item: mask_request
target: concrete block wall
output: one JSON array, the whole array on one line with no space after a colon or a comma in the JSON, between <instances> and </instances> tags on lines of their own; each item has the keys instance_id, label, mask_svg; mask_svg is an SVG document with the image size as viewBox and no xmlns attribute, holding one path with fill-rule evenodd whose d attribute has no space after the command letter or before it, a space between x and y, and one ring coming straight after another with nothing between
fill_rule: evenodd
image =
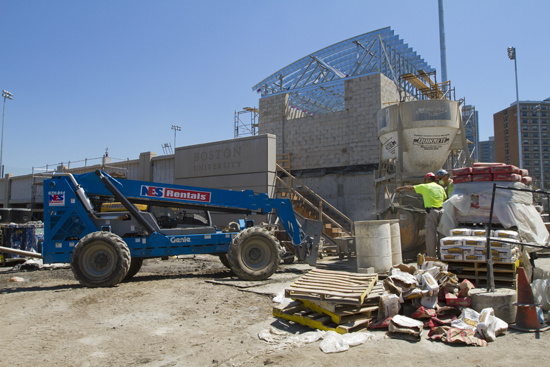
<instances>
[{"instance_id":1,"label":"concrete block wall","mask_svg":"<svg viewBox=\"0 0 550 367\"><path fill-rule=\"evenodd\" d=\"M269 133L277 136L277 154L290 153L292 170L298 170L359 165L378 164L379 160L380 144L377 137L376 113L388 103L399 101L399 95L395 84L387 77L379 73L351 79L345 81L345 111L322 114L312 116L293 113L288 101L288 94L260 98L259 133ZM314 185L319 181L319 194L337 207L336 201L349 208L345 211L340 209L353 220L363 220L370 219L373 212L374 194L374 174L368 173L351 176L332 177L333 181L346 188L339 191L334 184L320 184L327 178L310 178L306 180ZM362 199L357 205L351 205L351 197ZM326 198L333 198L333 202Z\"/></svg>"},{"instance_id":2,"label":"concrete block wall","mask_svg":"<svg viewBox=\"0 0 550 367\"><path fill-rule=\"evenodd\" d=\"M333 174L318 177L302 178L298 178L301 182L317 193L323 193L321 196L344 214L354 221L371 220L375 204L373 190L373 185L374 174L357 174L353 175Z\"/></svg>"},{"instance_id":3,"label":"concrete block wall","mask_svg":"<svg viewBox=\"0 0 550 367\"><path fill-rule=\"evenodd\" d=\"M293 169L332 167L361 164L378 163L379 145L377 137L376 112L383 107L385 102L397 101L399 97L394 83L382 74L376 74L357 78L345 81L345 95L346 107L345 111L309 116L302 113L290 112L297 111L289 107L287 94L277 95L260 99L259 134L268 133L277 135L277 154L291 153Z\"/></svg>"}]
</instances>

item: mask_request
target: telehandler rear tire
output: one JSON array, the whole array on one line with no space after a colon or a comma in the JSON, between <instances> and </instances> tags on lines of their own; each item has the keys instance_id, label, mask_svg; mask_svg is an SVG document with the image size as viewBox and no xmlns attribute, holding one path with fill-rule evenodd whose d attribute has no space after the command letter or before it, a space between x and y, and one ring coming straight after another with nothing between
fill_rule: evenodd
<instances>
[{"instance_id":1,"label":"telehandler rear tire","mask_svg":"<svg viewBox=\"0 0 550 367\"><path fill-rule=\"evenodd\" d=\"M240 279L247 280L264 280L270 277L277 269L280 262L279 242L270 232L263 228L252 227L243 230L235 236L231 243L227 254L228 260L232 270Z\"/></svg>"},{"instance_id":2,"label":"telehandler rear tire","mask_svg":"<svg viewBox=\"0 0 550 367\"><path fill-rule=\"evenodd\" d=\"M113 286L121 282L127 274L130 267L130 252L126 243L118 235L108 232L98 231L87 235L80 240L75 247L71 259L71 268L76 279L83 285L89 287L106 287Z\"/></svg>"},{"instance_id":3,"label":"telehandler rear tire","mask_svg":"<svg viewBox=\"0 0 550 367\"><path fill-rule=\"evenodd\" d=\"M123 281L125 281L129 280L135 276L138 273L142 266L143 260L143 258L131 258L130 266L128 272L124 278Z\"/></svg>"}]
</instances>

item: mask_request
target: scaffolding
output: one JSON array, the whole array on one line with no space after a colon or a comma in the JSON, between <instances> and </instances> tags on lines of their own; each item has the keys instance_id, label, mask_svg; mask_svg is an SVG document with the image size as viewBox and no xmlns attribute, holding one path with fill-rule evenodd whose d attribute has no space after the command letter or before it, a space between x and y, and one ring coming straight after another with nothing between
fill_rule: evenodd
<instances>
[{"instance_id":1,"label":"scaffolding","mask_svg":"<svg viewBox=\"0 0 550 367\"><path fill-rule=\"evenodd\" d=\"M472 163L477 161L478 155L478 142L477 113L474 106L467 105L462 108L462 127L459 133L464 135L465 138L461 146L457 147L456 145L452 148L444 166L445 169L450 170L472 165ZM459 101L464 105L464 98Z\"/></svg>"},{"instance_id":2,"label":"scaffolding","mask_svg":"<svg viewBox=\"0 0 550 367\"><path fill-rule=\"evenodd\" d=\"M253 136L258 134L258 124L259 110L255 108L248 107L244 107L242 111L235 111L234 126L234 138L242 137L247 136Z\"/></svg>"},{"instance_id":3,"label":"scaffolding","mask_svg":"<svg viewBox=\"0 0 550 367\"><path fill-rule=\"evenodd\" d=\"M455 91L452 87L450 81L448 81L437 83L436 71L427 72L423 70L419 70L417 74L411 73L401 75L399 79L400 90L404 92L401 99L403 102L408 101L432 99L442 99L455 100Z\"/></svg>"},{"instance_id":4,"label":"scaffolding","mask_svg":"<svg viewBox=\"0 0 550 367\"><path fill-rule=\"evenodd\" d=\"M478 160L479 144L479 138L478 133L479 129L478 124L478 113L475 108L475 106L469 105L464 105L462 112L462 116L464 123L464 127L466 131L466 136L468 140L468 147L471 159Z\"/></svg>"}]
</instances>

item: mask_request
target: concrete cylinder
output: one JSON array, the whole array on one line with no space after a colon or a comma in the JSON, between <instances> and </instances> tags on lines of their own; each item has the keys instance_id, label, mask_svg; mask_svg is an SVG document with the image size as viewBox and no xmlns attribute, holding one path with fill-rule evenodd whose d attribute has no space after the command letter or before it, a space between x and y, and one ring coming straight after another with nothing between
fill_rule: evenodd
<instances>
[{"instance_id":1,"label":"concrete cylinder","mask_svg":"<svg viewBox=\"0 0 550 367\"><path fill-rule=\"evenodd\" d=\"M392 265L398 265L403 263L401 246L400 223L399 218L394 220L390 220L391 245L392 259Z\"/></svg>"},{"instance_id":2,"label":"concrete cylinder","mask_svg":"<svg viewBox=\"0 0 550 367\"><path fill-rule=\"evenodd\" d=\"M361 221L355 222L356 249L357 257L357 269L373 267L377 273L386 273L392 266L392 254L391 239L390 220L377 220L373 221Z\"/></svg>"},{"instance_id":3,"label":"concrete cylinder","mask_svg":"<svg viewBox=\"0 0 550 367\"><path fill-rule=\"evenodd\" d=\"M513 303L517 303L517 294L515 290L511 289L495 289L495 292L487 292L486 288L479 288L475 289L471 289L470 294L472 301L471 308L480 313L484 308L493 307L495 316L501 319L507 323L515 323L517 308Z\"/></svg>"}]
</instances>

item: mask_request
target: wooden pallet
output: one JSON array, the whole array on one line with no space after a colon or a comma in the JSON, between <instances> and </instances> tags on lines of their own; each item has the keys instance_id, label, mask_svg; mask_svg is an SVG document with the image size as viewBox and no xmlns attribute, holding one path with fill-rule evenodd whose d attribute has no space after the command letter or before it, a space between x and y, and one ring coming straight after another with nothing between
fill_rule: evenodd
<instances>
[{"instance_id":1,"label":"wooden pallet","mask_svg":"<svg viewBox=\"0 0 550 367\"><path fill-rule=\"evenodd\" d=\"M364 300L361 306L350 305L346 304L341 304L327 301L315 300L300 300L306 302L304 303L310 302L315 304L320 307L329 312L335 313L344 312L357 309L361 307L375 307L379 305L379 300L384 291L383 282L379 280L374 286L367 296Z\"/></svg>"},{"instance_id":2,"label":"wooden pallet","mask_svg":"<svg viewBox=\"0 0 550 367\"><path fill-rule=\"evenodd\" d=\"M317 329L329 331L334 331L340 334L344 334L355 331L362 331L366 330L372 317L366 316L349 321L342 324L335 323L329 315L321 314L305 306L303 302L299 301L295 301L286 306L277 306L273 308L273 314L274 316L298 323L302 325Z\"/></svg>"},{"instance_id":3,"label":"wooden pallet","mask_svg":"<svg viewBox=\"0 0 550 367\"><path fill-rule=\"evenodd\" d=\"M294 299L307 300L315 300L324 301L341 304L349 304L357 306L361 305L376 283L378 279L378 274L361 274L317 269L313 269L294 283L289 287L285 289L285 297Z\"/></svg>"},{"instance_id":4,"label":"wooden pallet","mask_svg":"<svg viewBox=\"0 0 550 367\"><path fill-rule=\"evenodd\" d=\"M366 298L364 300L362 305L365 306L378 306L380 298L384 292L385 290L383 285L383 281L377 281L377 282Z\"/></svg>"},{"instance_id":5,"label":"wooden pallet","mask_svg":"<svg viewBox=\"0 0 550 367\"><path fill-rule=\"evenodd\" d=\"M487 285L487 261L470 261L448 260L441 260L448 265L448 270L456 275L461 280L467 279L473 283L476 287ZM520 260L516 260L518 261L510 263L498 262L493 262L493 272L495 284L505 286L515 287L518 267L519 269ZM427 261L434 260L431 258L426 258Z\"/></svg>"},{"instance_id":6,"label":"wooden pallet","mask_svg":"<svg viewBox=\"0 0 550 367\"><path fill-rule=\"evenodd\" d=\"M361 306L357 307L353 306L341 307L337 307L333 310L329 310L321 305L317 304L317 301L302 300L303 304L310 309L320 314L323 314L331 317L332 321L337 324L345 324L356 321L366 319L372 319L376 314L378 310L378 306Z\"/></svg>"}]
</instances>

